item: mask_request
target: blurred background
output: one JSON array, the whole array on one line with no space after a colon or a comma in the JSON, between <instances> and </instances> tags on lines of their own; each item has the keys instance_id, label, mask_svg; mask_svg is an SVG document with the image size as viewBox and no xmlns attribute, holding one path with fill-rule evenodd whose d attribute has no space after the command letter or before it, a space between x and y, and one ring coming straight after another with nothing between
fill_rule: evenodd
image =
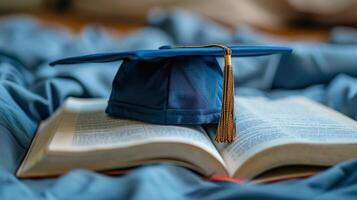
<instances>
[{"instance_id":1,"label":"blurred background","mask_svg":"<svg viewBox=\"0 0 357 200\"><path fill-rule=\"evenodd\" d=\"M238 27L252 27L255 29L294 40L302 38L306 40L326 40L329 29L337 25L350 26L357 26L357 1L353 0L282 0L278 1L274 0L227 0L223 1L207 0L132 0L128 1L118 0L13 0L0 0L0 13L2 17L17 14L29 14L39 18L42 22L47 23L61 24L66 26L74 31L78 31L88 24L99 24L110 29L119 30L123 33L132 31L144 25L147 21L153 10L161 8L168 10L179 8L208 18L224 26L233 30Z\"/></svg>"}]
</instances>

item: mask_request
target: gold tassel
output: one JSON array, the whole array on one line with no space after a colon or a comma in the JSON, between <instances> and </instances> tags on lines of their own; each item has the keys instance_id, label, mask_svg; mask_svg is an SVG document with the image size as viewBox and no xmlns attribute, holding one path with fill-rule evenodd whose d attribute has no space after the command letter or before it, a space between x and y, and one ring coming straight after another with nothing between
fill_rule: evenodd
<instances>
[{"instance_id":1,"label":"gold tassel","mask_svg":"<svg viewBox=\"0 0 357 200\"><path fill-rule=\"evenodd\" d=\"M215 141L219 143L230 143L234 141L236 134L234 119L234 81L232 69L231 56L231 49L224 45L218 44L208 44L210 45L194 46L176 46L176 48L189 48L212 47L219 47L223 49L224 55L224 61L223 84L223 92L220 121L219 121L215 138Z\"/></svg>"},{"instance_id":2,"label":"gold tassel","mask_svg":"<svg viewBox=\"0 0 357 200\"><path fill-rule=\"evenodd\" d=\"M224 46L224 61L223 88L223 92L221 112L221 116L218 125L216 134L215 141L219 143L225 142L226 143L230 143L234 141L236 134L234 119L234 81L232 69L231 56L231 50Z\"/></svg>"}]
</instances>

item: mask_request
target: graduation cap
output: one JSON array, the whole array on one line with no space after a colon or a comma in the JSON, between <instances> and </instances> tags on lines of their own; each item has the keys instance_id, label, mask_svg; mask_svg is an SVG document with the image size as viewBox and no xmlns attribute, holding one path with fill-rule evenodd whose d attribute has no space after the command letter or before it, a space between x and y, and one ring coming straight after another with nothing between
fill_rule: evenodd
<instances>
[{"instance_id":1,"label":"graduation cap","mask_svg":"<svg viewBox=\"0 0 357 200\"><path fill-rule=\"evenodd\" d=\"M118 61L123 61L114 79L106 113L111 116L121 117L159 124L182 125L197 125L218 123L215 141L220 142L231 142L235 139L234 106L234 80L232 70L231 57L261 56L274 54L291 53L291 49L286 47L266 46L228 46L217 44L200 46L164 46L155 50L141 50L117 53L103 53L62 59L51 63L49 65L88 63L98 63ZM224 68L223 73L215 57L224 57Z\"/></svg>"}]
</instances>

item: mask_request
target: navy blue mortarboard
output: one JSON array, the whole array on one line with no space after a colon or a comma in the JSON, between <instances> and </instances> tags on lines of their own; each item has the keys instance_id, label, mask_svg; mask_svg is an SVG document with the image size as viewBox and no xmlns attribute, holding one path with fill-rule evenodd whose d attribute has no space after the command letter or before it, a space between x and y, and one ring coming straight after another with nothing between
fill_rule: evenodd
<instances>
[{"instance_id":1,"label":"navy blue mortarboard","mask_svg":"<svg viewBox=\"0 0 357 200\"><path fill-rule=\"evenodd\" d=\"M213 45L204 46L164 46L156 50L142 50L118 53L103 53L63 59L51 63L51 65L62 64L74 64L81 63L123 61L114 79L111 94L106 111L111 116L129 118L157 124L196 125L218 123L216 142L232 142L235 136L234 117L234 84L231 61L231 57L259 56L291 52L291 48L271 46L235 46ZM215 57L224 57L225 65L223 73Z\"/></svg>"}]
</instances>

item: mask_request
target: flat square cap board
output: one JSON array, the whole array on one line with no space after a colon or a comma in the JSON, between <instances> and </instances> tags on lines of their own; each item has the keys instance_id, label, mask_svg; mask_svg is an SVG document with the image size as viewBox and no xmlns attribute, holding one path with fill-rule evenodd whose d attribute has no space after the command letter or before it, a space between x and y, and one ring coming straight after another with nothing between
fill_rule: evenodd
<instances>
[{"instance_id":1,"label":"flat square cap board","mask_svg":"<svg viewBox=\"0 0 357 200\"><path fill-rule=\"evenodd\" d=\"M121 65L113 81L111 93L106 111L111 116L139 120L150 123L176 125L197 125L218 123L216 142L231 142L235 139L234 106L234 84L231 61L231 57L264 56L274 54L283 54L293 52L289 47L267 46L229 46L214 44L201 46L164 46L154 50L142 50L114 53L102 53L62 59L50 63L50 65L65 64L94 63L112 62L122 60ZM215 57L224 57L225 64L223 73Z\"/></svg>"}]
</instances>

